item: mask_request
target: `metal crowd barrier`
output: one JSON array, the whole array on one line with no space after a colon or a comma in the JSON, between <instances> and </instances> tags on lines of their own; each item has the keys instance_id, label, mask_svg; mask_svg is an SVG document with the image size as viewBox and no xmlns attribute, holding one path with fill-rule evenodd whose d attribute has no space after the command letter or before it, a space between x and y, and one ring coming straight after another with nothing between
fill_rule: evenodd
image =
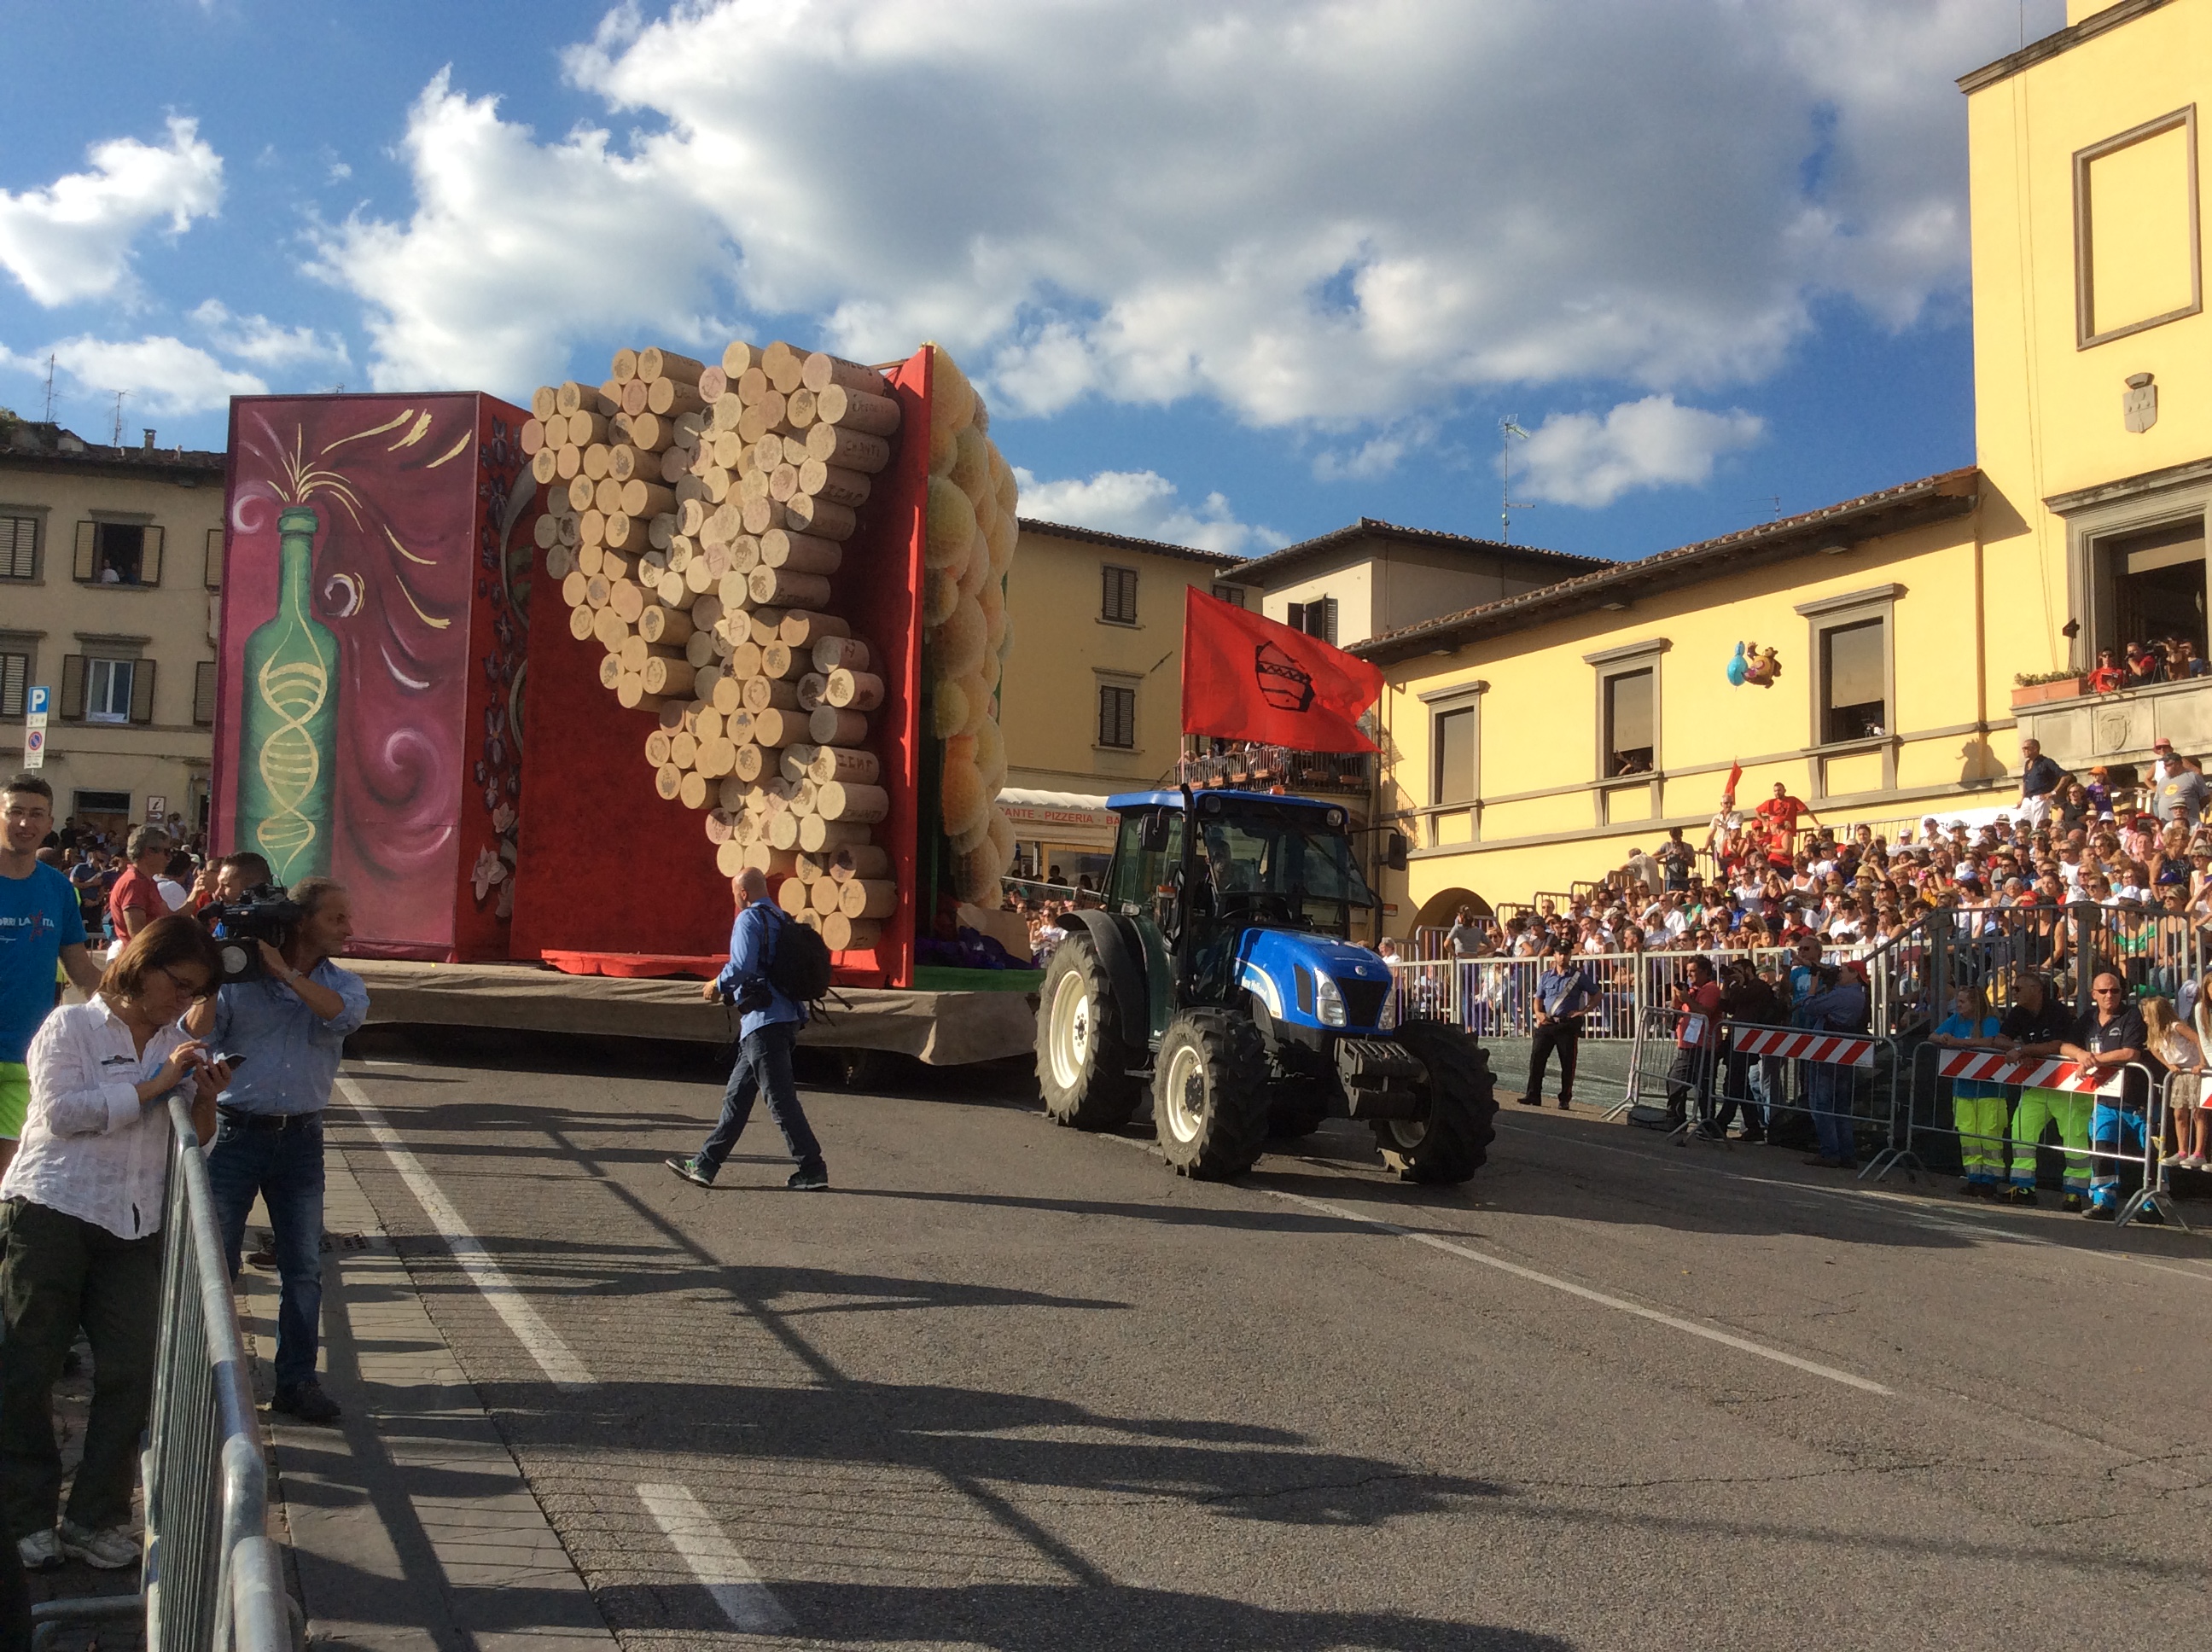
<instances>
[{"instance_id":1,"label":"metal crowd barrier","mask_svg":"<svg viewBox=\"0 0 2212 1652\"><path fill-rule=\"evenodd\" d=\"M1648 1102L1655 1092L1673 1112L1675 1090L1687 1084L1691 1092L1668 1134L1685 1142L1714 1139L1722 1115L1734 1113L1769 1137L1776 1114L1794 1114L1811 1120L1822 1111L1840 1112L1850 1119L1855 1141L1872 1130L1882 1145L1860 1169L1861 1178L1880 1175L1893 1157L1898 1140L1901 1056L1894 1039L1869 1033L1843 1033L1723 1020L1717 1042L1705 1047L1687 1079L1675 1075L1678 1010L1646 1007L1624 1099L1606 1115L1608 1119ZM1846 1086L1841 1108L1814 1107L1815 1087Z\"/></svg>"},{"instance_id":2,"label":"metal crowd barrier","mask_svg":"<svg viewBox=\"0 0 2212 1652\"><path fill-rule=\"evenodd\" d=\"M2118 1207L2116 1228L2142 1218L2146 1211L2186 1232L2191 1230L2170 1191L2170 1167L2162 1150L2170 1115L2168 1090L2178 1078L2199 1084L2196 1072L2156 1078L2143 1062L2130 1063L2099 1079L2081 1064L2056 1057L2019 1056L2005 1052L1929 1045L1917 1051L1900 1151L1888 1169L1928 1169L1912 1145L1921 1136L1945 1137L1960 1145L1962 1169L1966 1134L1958 1128L1955 1101L1948 1127L1937 1121L1937 1085L1963 1080L2003 1084L2008 1133L2001 1139L1978 1133L1971 1138L1996 1148L2011 1185L2020 1185L2017 1156L2024 1150L2030 1187L2038 1185L2036 1163L2045 1128L2057 1127L2055 1120L2037 1128L2032 1141L2018 1134L2022 1091L2035 1088L2091 1097L2124 1096L2130 1074L2139 1075L2143 1099L2141 1150L2112 1151L2098 1146L2093 1134L2087 1148L2057 1144L2063 1160L2086 1162L2091 1185L2100 1163L2111 1166L2112 1175L2132 1166L2141 1175L2140 1184Z\"/></svg>"},{"instance_id":3,"label":"metal crowd barrier","mask_svg":"<svg viewBox=\"0 0 2212 1652\"><path fill-rule=\"evenodd\" d=\"M167 1206L158 1356L148 1448L142 1456L145 1513L141 1592L137 1594L48 1602L33 1607L34 1645L44 1647L63 1627L143 1616L148 1652L292 1652L296 1645L295 1609L283 1587L277 1546L265 1534L268 1484L255 1404L202 1149L182 1098L168 1101L173 1136Z\"/></svg>"},{"instance_id":4,"label":"metal crowd barrier","mask_svg":"<svg viewBox=\"0 0 2212 1652\"><path fill-rule=\"evenodd\" d=\"M1537 980L1544 966L1541 957L1492 957L1392 961L1399 1014L1445 1020L1483 1038L1527 1038L1533 1035ZM1795 960L1791 948L1776 947L1723 952L1659 951L1577 955L1575 962L1589 975L1598 989L1596 1000L1583 1017L1584 1041L1631 1042L1640 1036L1640 1017L1646 1009L1667 1007L1694 957L1705 957L1723 963L1747 957L1763 969L1785 974ZM1822 960L1835 963L1861 963L1868 966L1871 1017L1879 1034L1892 1034L1919 999L1926 974L1923 947L1890 943L1827 948Z\"/></svg>"}]
</instances>

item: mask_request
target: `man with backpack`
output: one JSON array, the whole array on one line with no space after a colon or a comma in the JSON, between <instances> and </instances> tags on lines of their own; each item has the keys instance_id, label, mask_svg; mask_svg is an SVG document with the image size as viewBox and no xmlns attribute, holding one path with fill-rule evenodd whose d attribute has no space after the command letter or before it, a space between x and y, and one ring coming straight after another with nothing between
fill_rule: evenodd
<instances>
[{"instance_id":1,"label":"man with backpack","mask_svg":"<svg viewBox=\"0 0 2212 1652\"><path fill-rule=\"evenodd\" d=\"M702 997L732 1002L742 1014L738 1054L725 1090L719 1122L695 1157L665 1160L672 1172L701 1187L709 1187L745 1127L757 1097L763 1095L798 1167L786 1185L794 1190L822 1190L830 1186L820 1146L800 1106L793 1075L792 1051L808 1013L801 1000L818 997L827 987L828 953L817 935L793 920L769 900L765 873L748 866L733 880L738 908L732 932L729 961L717 977L703 985Z\"/></svg>"}]
</instances>

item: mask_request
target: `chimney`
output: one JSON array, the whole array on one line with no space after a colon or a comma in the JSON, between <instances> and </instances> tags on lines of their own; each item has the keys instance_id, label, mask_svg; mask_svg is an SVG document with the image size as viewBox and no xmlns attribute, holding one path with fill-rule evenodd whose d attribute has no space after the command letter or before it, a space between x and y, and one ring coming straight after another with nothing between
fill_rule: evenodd
<instances>
[{"instance_id":1,"label":"chimney","mask_svg":"<svg viewBox=\"0 0 2212 1652\"><path fill-rule=\"evenodd\" d=\"M144 428L143 432L143 449L148 452L153 451L155 446L156 432L154 428Z\"/></svg>"}]
</instances>

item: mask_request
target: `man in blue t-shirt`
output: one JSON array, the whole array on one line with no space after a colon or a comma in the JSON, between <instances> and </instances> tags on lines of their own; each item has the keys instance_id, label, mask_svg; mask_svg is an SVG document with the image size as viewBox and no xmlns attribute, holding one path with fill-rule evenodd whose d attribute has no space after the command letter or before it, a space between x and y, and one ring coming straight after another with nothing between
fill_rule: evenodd
<instances>
[{"instance_id":1,"label":"man in blue t-shirt","mask_svg":"<svg viewBox=\"0 0 2212 1652\"><path fill-rule=\"evenodd\" d=\"M0 1174L12 1159L28 1111L29 1084L26 1059L32 1037L54 1005L58 963L88 998L96 990L102 970L89 954L77 896L65 874L38 859L36 853L53 828L52 789L44 778L19 773L0 788Z\"/></svg>"},{"instance_id":2,"label":"man in blue t-shirt","mask_svg":"<svg viewBox=\"0 0 2212 1652\"><path fill-rule=\"evenodd\" d=\"M765 873L748 866L733 881L738 910L732 931L729 962L715 979L702 985L702 996L732 1000L743 1011L738 1056L726 1084L720 1120L696 1156L665 1160L667 1169L696 1185L709 1187L743 1132L757 1098L763 1095L797 1168L786 1184L794 1190L823 1190L829 1186L822 1151L800 1105L793 1074L792 1053L806 1011L773 985L769 974L778 938L793 920L769 899Z\"/></svg>"}]
</instances>

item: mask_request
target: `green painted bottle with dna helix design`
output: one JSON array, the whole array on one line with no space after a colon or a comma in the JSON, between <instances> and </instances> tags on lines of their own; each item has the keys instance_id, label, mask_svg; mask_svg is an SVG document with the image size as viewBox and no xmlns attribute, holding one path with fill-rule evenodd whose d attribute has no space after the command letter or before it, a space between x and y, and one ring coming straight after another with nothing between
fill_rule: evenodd
<instances>
[{"instance_id":1,"label":"green painted bottle with dna helix design","mask_svg":"<svg viewBox=\"0 0 2212 1652\"><path fill-rule=\"evenodd\" d=\"M276 612L248 636L244 653L235 847L259 850L283 885L331 871L336 774L336 720L339 689L336 638L311 612L314 538L320 524L313 507L296 504L279 513L280 580Z\"/></svg>"}]
</instances>

